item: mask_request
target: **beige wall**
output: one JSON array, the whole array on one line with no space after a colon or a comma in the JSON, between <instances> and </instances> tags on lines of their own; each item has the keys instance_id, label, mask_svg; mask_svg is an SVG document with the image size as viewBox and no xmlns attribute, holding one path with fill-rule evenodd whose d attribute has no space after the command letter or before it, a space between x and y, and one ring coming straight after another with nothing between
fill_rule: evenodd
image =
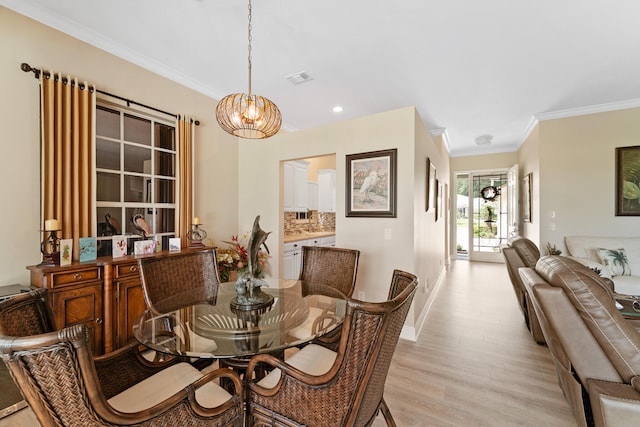
<instances>
[{"instance_id":1,"label":"beige wall","mask_svg":"<svg viewBox=\"0 0 640 427\"><path fill-rule=\"evenodd\" d=\"M282 160L334 155L337 174L337 246L358 248L362 251L356 291L365 291L367 300L382 300L386 298L393 268L416 272L424 286L419 291L407 323L415 325L434 286L444 272L446 219L434 220L434 212L425 212L426 156L436 164L439 179L445 184L449 183L449 159L440 139L434 141L412 107L289 134L280 134L266 141L239 140L224 133L215 122L214 113L216 101L8 10L0 6L0 90L3 96L0 106L0 121L4 134L1 142L4 153L0 176L3 210L0 231L5 243L0 250L0 285L29 282L25 266L40 262L39 247L42 223L39 204L39 139L38 82L18 68L21 62L74 75L95 85L102 90L168 111L191 115L202 122L197 131L195 177L195 214L200 217L209 235L218 243L234 234L250 229L256 215L261 214L261 228L273 232L268 242L272 252L272 275L277 277L280 266L282 231ZM345 218L345 155L390 148L398 148L397 203L397 218ZM391 233L391 240L384 239L386 229Z\"/></svg>"},{"instance_id":2,"label":"beige wall","mask_svg":"<svg viewBox=\"0 0 640 427\"><path fill-rule=\"evenodd\" d=\"M335 154L331 155L318 157L308 158L304 159L309 161L308 174L308 180L317 183L318 179L318 170L323 169L336 169L336 158Z\"/></svg>"},{"instance_id":3,"label":"beige wall","mask_svg":"<svg viewBox=\"0 0 640 427\"><path fill-rule=\"evenodd\" d=\"M3 153L0 171L0 193L2 200L0 231L4 244L0 245L0 286L13 283L28 283L29 279L25 265L40 263L39 243L44 219L40 219L39 168L39 83L33 76L20 70L20 63L26 62L35 67L61 71L89 81L102 90L168 111L190 115L200 120L195 148L196 160L196 201L195 212L202 220L210 236L219 240L237 232L237 167L238 145L235 138L229 136L220 129L213 114L216 101L47 27L0 6L0 94L0 128L4 131L0 143Z\"/></svg>"},{"instance_id":4,"label":"beige wall","mask_svg":"<svg viewBox=\"0 0 640 427\"><path fill-rule=\"evenodd\" d=\"M586 115L576 117L543 121L538 124L540 169L539 176L539 211L537 227L540 233L540 244L543 248L548 241L562 249L565 255L564 237L571 235L616 236L640 236L640 217L615 217L615 147L640 145L640 107L610 112Z\"/></svg>"},{"instance_id":5,"label":"beige wall","mask_svg":"<svg viewBox=\"0 0 640 427\"><path fill-rule=\"evenodd\" d=\"M522 221L522 202L520 199L520 222L521 226L520 231L520 235L527 237L534 242L540 247L540 231L539 224L541 223L540 208L540 151L539 128L535 127L522 145L518 153L519 174L520 182L527 174L531 173L531 221L526 223ZM520 191L521 197L524 197L521 187Z\"/></svg>"},{"instance_id":6,"label":"beige wall","mask_svg":"<svg viewBox=\"0 0 640 427\"><path fill-rule=\"evenodd\" d=\"M277 277L280 266L282 233L282 179L281 162L285 160L314 157L336 152L336 245L340 247L358 248L361 254L356 291L364 291L368 300L384 300L386 296L393 269L398 268L418 273L423 282L435 281L442 269L444 256L443 246L439 238L444 234L435 232L443 223L434 224L420 207L424 207L425 179L425 160L428 149L446 174L448 166L439 159L447 156L436 153L433 141L425 129L420 138L415 138L416 116L414 107L398 110L293 133L274 136L268 141L240 141L240 154L243 171L258 171L253 174L240 172L239 180L242 191L238 210L240 226L249 229L256 215L261 215L261 228L273 232L269 240L272 251L272 274ZM398 148L397 218L345 218L345 155L391 148ZM385 240L385 229L390 229L392 240ZM417 299L425 301L424 296Z\"/></svg>"}]
</instances>

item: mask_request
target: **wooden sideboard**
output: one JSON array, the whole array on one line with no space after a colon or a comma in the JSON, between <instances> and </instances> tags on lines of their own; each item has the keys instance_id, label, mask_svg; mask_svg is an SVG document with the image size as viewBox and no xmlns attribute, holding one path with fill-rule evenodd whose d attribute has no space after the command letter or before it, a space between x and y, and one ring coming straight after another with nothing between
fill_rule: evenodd
<instances>
[{"instance_id":1,"label":"wooden sideboard","mask_svg":"<svg viewBox=\"0 0 640 427\"><path fill-rule=\"evenodd\" d=\"M28 266L31 285L39 288L43 287L49 289L49 298L56 328L60 329L70 325L82 323L87 326L94 355L99 355L113 351L133 340L132 327L136 319L146 308L138 267L138 258L171 256L181 253L162 251L153 255L137 256L131 255L119 258L101 257L93 261L80 263L76 261L66 266L44 266L38 265ZM196 249L182 249L187 251Z\"/></svg>"}]
</instances>

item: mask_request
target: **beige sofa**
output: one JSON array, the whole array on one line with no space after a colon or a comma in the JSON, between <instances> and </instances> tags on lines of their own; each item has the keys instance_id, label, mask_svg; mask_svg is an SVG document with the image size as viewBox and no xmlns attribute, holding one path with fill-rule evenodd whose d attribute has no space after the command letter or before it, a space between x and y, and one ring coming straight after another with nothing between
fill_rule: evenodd
<instances>
[{"instance_id":1,"label":"beige sofa","mask_svg":"<svg viewBox=\"0 0 640 427\"><path fill-rule=\"evenodd\" d=\"M619 294L640 295L640 237L606 237L584 236L567 236L565 239L565 245L568 251L568 256L592 269L598 269L601 277L610 278L614 284L614 291ZM604 264L599 253L598 249L617 250L623 249L626 256L627 262L625 271L621 275L621 265L608 266Z\"/></svg>"},{"instance_id":2,"label":"beige sofa","mask_svg":"<svg viewBox=\"0 0 640 427\"><path fill-rule=\"evenodd\" d=\"M615 301L606 281L591 270L567 257L543 256L537 263L535 268L520 268L520 274L532 301L558 374L559 383L579 425L584 426L638 426L640 422L640 334L633 322L625 319L616 308Z\"/></svg>"}]
</instances>

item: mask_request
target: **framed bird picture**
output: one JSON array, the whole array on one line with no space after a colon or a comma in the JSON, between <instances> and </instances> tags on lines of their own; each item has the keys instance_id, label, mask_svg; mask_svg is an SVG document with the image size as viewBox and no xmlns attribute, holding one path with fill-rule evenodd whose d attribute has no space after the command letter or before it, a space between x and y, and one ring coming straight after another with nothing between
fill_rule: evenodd
<instances>
[{"instance_id":1,"label":"framed bird picture","mask_svg":"<svg viewBox=\"0 0 640 427\"><path fill-rule=\"evenodd\" d=\"M346 155L346 194L345 208L347 217L382 217L395 218L397 201L396 188L397 148L378 151Z\"/></svg>"}]
</instances>

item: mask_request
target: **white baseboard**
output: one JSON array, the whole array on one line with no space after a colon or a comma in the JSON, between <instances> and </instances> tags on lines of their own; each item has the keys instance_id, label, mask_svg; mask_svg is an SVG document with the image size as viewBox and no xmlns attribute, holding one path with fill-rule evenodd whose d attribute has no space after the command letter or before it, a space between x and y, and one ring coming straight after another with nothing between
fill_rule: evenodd
<instances>
[{"instance_id":1,"label":"white baseboard","mask_svg":"<svg viewBox=\"0 0 640 427\"><path fill-rule=\"evenodd\" d=\"M434 287L431 291L415 325L409 325L405 324L402 329L400 336L401 339L403 339L416 342L421 332L429 312L446 275L446 268L443 268L440 273L437 279Z\"/></svg>"}]
</instances>

